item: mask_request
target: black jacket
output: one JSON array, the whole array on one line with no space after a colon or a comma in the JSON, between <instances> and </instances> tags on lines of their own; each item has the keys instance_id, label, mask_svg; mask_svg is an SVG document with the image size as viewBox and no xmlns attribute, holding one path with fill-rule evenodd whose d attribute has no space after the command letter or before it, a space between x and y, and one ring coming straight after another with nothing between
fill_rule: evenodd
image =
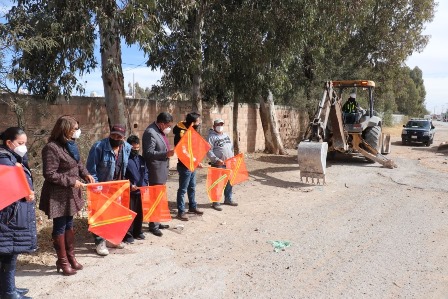
<instances>
[{"instance_id":1,"label":"black jacket","mask_svg":"<svg viewBox=\"0 0 448 299\"><path fill-rule=\"evenodd\" d=\"M21 199L1 210L0 211L0 254L15 254L35 251L37 248L37 233L36 226L35 203L34 201L30 202L25 201L25 199ZM31 173L27 166L24 162L22 158L3 146L0 146L0 165L14 166L18 163L22 164L31 190L32 188L33 190Z\"/></svg>"},{"instance_id":2,"label":"black jacket","mask_svg":"<svg viewBox=\"0 0 448 299\"><path fill-rule=\"evenodd\" d=\"M129 179L131 185L136 185L137 187L148 186L148 171L143 157L139 155L135 155L131 153L129 158L125 176L126 179ZM140 194L140 189L135 191L131 191L131 194Z\"/></svg>"}]
</instances>

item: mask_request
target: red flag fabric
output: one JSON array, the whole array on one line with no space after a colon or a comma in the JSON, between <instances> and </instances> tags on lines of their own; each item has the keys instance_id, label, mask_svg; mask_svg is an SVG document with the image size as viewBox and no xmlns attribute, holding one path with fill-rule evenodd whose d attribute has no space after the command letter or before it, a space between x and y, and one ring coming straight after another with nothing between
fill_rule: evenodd
<instances>
[{"instance_id":1,"label":"red flag fabric","mask_svg":"<svg viewBox=\"0 0 448 299\"><path fill-rule=\"evenodd\" d=\"M27 196L31 194L31 191L26 177L23 168L20 166L12 166L0 165L0 188L1 192L0 197L0 210L10 205L16 201Z\"/></svg>"},{"instance_id":2,"label":"red flag fabric","mask_svg":"<svg viewBox=\"0 0 448 299\"><path fill-rule=\"evenodd\" d=\"M89 231L109 241L114 244L118 244L122 241L132 222L136 216L136 213L128 209L130 193L130 183L126 180L114 181L91 184L87 184L87 189L89 225ZM123 204L128 205L123 207Z\"/></svg>"},{"instance_id":3,"label":"red flag fabric","mask_svg":"<svg viewBox=\"0 0 448 299\"><path fill-rule=\"evenodd\" d=\"M211 147L209 143L191 126L190 127L181 138L174 149L176 154L179 159L190 171L194 171L205 156Z\"/></svg>"},{"instance_id":4,"label":"red flag fabric","mask_svg":"<svg viewBox=\"0 0 448 299\"><path fill-rule=\"evenodd\" d=\"M232 170L232 173L230 179L230 184L233 186L242 182L246 181L249 177L245 162L244 161L244 155L245 154L241 153L239 154L226 160L225 159L226 168Z\"/></svg>"},{"instance_id":5,"label":"red flag fabric","mask_svg":"<svg viewBox=\"0 0 448 299\"><path fill-rule=\"evenodd\" d=\"M229 180L231 174L231 170L222 168L209 167L208 169L206 185L207 193L208 197L211 202L220 202L226 185Z\"/></svg>"},{"instance_id":6,"label":"red flag fabric","mask_svg":"<svg viewBox=\"0 0 448 299\"><path fill-rule=\"evenodd\" d=\"M143 222L168 222L172 220L168 204L166 190L166 185L155 185L153 186L147 186L139 188L141 193L143 214Z\"/></svg>"}]
</instances>

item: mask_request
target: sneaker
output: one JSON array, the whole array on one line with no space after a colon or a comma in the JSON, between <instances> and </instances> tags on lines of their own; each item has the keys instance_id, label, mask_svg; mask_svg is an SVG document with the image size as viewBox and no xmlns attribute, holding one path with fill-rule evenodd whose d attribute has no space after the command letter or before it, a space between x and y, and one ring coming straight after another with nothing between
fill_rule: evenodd
<instances>
[{"instance_id":1,"label":"sneaker","mask_svg":"<svg viewBox=\"0 0 448 299\"><path fill-rule=\"evenodd\" d=\"M197 215L203 215L204 212L196 208L194 209L189 209L189 213L193 213Z\"/></svg>"},{"instance_id":2,"label":"sneaker","mask_svg":"<svg viewBox=\"0 0 448 299\"><path fill-rule=\"evenodd\" d=\"M122 242L118 244L117 245L112 243L108 241L106 241L106 246L109 248L114 248L121 249L125 248L125 244Z\"/></svg>"},{"instance_id":3,"label":"sneaker","mask_svg":"<svg viewBox=\"0 0 448 299\"><path fill-rule=\"evenodd\" d=\"M133 237L136 239L139 240L144 240L145 239L145 235L142 233L139 234Z\"/></svg>"},{"instance_id":4,"label":"sneaker","mask_svg":"<svg viewBox=\"0 0 448 299\"><path fill-rule=\"evenodd\" d=\"M214 209L218 211L222 211L222 206L221 208L220 203L216 202L213 202L212 207Z\"/></svg>"},{"instance_id":5,"label":"sneaker","mask_svg":"<svg viewBox=\"0 0 448 299\"><path fill-rule=\"evenodd\" d=\"M177 214L176 218L182 221L188 221L189 219L187 215L185 214L187 213L179 213L181 214Z\"/></svg>"},{"instance_id":6,"label":"sneaker","mask_svg":"<svg viewBox=\"0 0 448 299\"><path fill-rule=\"evenodd\" d=\"M96 246L96 251L98 255L102 256L106 256L110 253L109 252L106 246L106 241L104 240L97 245Z\"/></svg>"},{"instance_id":7,"label":"sneaker","mask_svg":"<svg viewBox=\"0 0 448 299\"><path fill-rule=\"evenodd\" d=\"M238 206L238 203L232 201L228 201L226 202L225 200L224 204L227 205L234 206Z\"/></svg>"}]
</instances>

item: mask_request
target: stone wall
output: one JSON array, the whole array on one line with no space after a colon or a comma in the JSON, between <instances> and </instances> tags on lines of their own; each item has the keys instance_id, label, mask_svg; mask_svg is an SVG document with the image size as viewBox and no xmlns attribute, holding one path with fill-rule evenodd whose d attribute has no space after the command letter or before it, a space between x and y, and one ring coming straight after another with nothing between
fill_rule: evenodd
<instances>
[{"instance_id":1,"label":"stone wall","mask_svg":"<svg viewBox=\"0 0 448 299\"><path fill-rule=\"evenodd\" d=\"M31 96L20 96L19 102L24 111L17 110L23 114L24 126L31 143L39 141L43 143L50 132L57 118L62 115L67 114L72 115L79 121L82 132L81 139L91 143L96 140L107 137L109 130L104 98L92 97L74 97L68 102L61 98L55 104L50 104ZM155 120L160 112L167 111L173 115L175 123L184 119L186 114L190 112L191 103L187 101L160 101L137 99L126 99L128 104L131 132L141 137L146 127ZM255 104L241 104L239 108L238 133L241 151L247 153L264 150L264 135L259 113L259 106ZM285 106L276 106L280 129L281 137L286 148L295 148L298 140L304 133L308 119L307 113ZM220 118L225 121L225 131L233 138L233 109L232 104L221 106L212 106L205 103L203 109L203 116L202 135L206 138L208 130L211 126L213 119ZM6 104L8 97L3 94L0 98L0 132L8 127L17 125L17 117L11 105ZM170 142L173 143L173 135L170 133Z\"/></svg>"}]
</instances>

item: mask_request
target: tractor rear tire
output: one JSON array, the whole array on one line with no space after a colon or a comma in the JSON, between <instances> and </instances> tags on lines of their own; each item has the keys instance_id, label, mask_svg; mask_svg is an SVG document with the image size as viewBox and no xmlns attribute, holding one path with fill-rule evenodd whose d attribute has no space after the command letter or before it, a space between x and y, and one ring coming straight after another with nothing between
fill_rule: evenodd
<instances>
[{"instance_id":1,"label":"tractor rear tire","mask_svg":"<svg viewBox=\"0 0 448 299\"><path fill-rule=\"evenodd\" d=\"M381 144L382 128L379 126L375 126L367 128L366 129L364 133L364 139L370 146L374 148L379 152L381 151ZM367 158L366 158L366 160L372 163L376 162Z\"/></svg>"}]
</instances>

